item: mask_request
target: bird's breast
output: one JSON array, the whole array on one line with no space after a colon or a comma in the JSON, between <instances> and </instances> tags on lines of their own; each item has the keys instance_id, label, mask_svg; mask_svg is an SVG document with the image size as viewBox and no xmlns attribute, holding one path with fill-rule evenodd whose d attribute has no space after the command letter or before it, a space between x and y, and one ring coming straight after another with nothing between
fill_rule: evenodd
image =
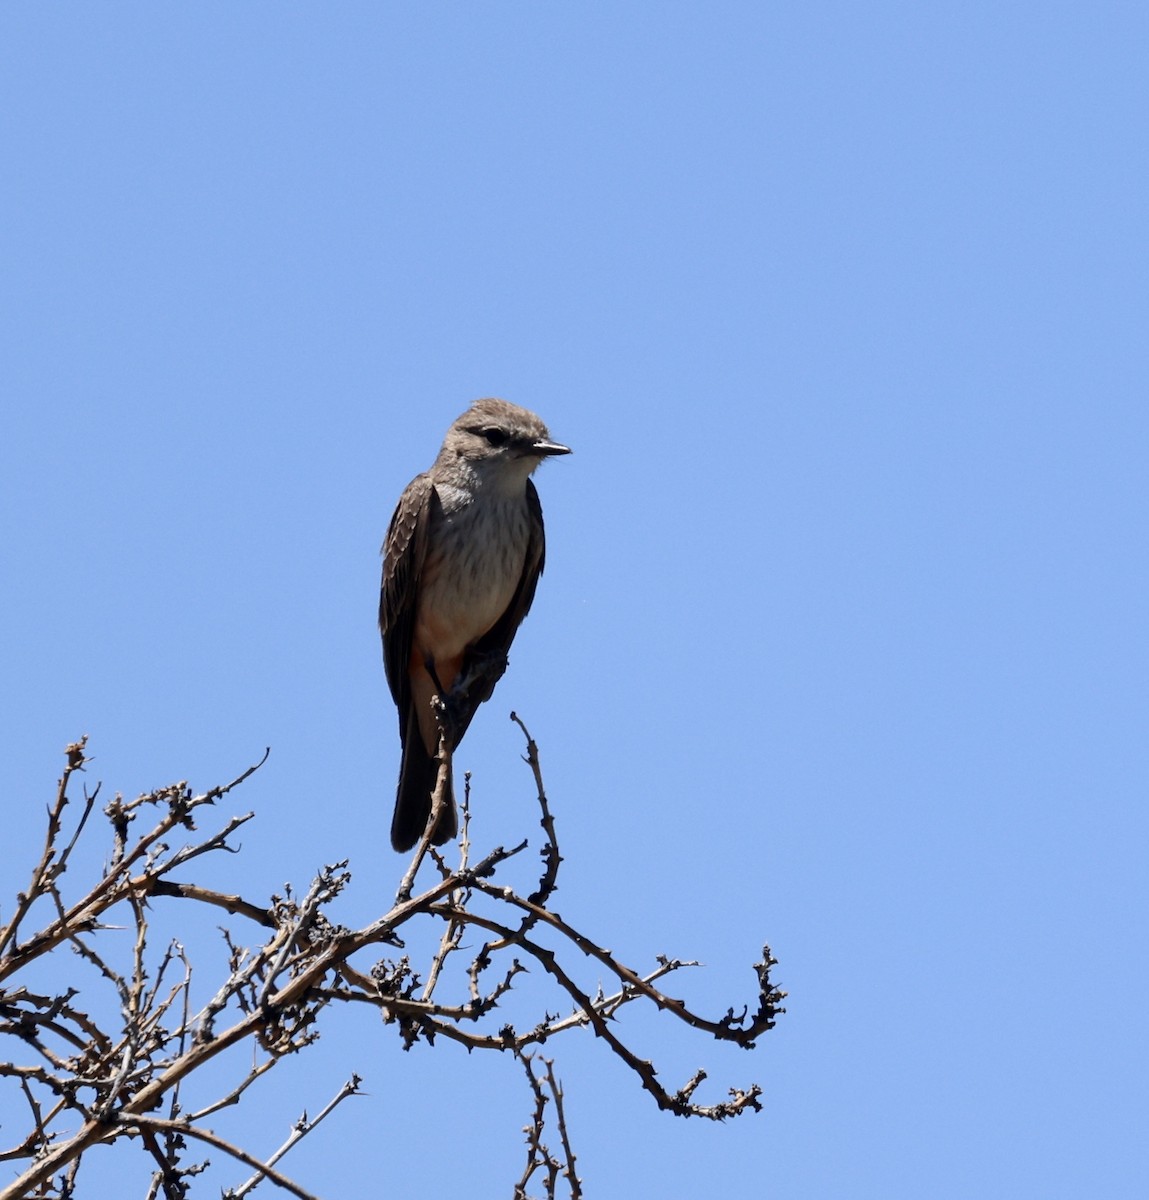
<instances>
[{"instance_id":1,"label":"bird's breast","mask_svg":"<svg viewBox=\"0 0 1149 1200\"><path fill-rule=\"evenodd\" d=\"M429 532L427 551L420 580L416 613L415 644L421 654L443 660L460 654L498 621L510 604L521 578L529 539L529 516L524 497L515 503L482 496L455 509L439 511Z\"/></svg>"}]
</instances>

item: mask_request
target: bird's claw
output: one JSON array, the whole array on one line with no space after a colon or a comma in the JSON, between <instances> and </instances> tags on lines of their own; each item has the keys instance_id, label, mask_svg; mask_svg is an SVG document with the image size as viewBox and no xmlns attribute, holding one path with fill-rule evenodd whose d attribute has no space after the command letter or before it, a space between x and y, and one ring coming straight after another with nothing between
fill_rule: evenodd
<instances>
[{"instance_id":1,"label":"bird's claw","mask_svg":"<svg viewBox=\"0 0 1149 1200\"><path fill-rule=\"evenodd\" d=\"M489 699L496 685L506 671L509 661L506 654L496 650L475 653L470 659L466 674L457 680L451 692L452 696L466 697L472 707Z\"/></svg>"}]
</instances>

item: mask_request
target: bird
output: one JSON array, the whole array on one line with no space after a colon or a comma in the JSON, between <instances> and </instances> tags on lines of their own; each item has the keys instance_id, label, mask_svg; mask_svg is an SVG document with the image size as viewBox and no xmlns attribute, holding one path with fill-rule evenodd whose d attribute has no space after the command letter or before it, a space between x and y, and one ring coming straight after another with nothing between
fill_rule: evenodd
<instances>
[{"instance_id":1,"label":"bird","mask_svg":"<svg viewBox=\"0 0 1149 1200\"><path fill-rule=\"evenodd\" d=\"M416 476L401 494L383 544L379 618L386 678L397 709L402 756L390 840L395 851L408 851L425 835L437 778L440 722L451 753L456 749L480 704L489 698L505 670L509 648L532 603L545 560L545 537L541 505L531 475L544 459L572 453L570 448L552 440L545 424L536 414L502 399L486 398L475 401L450 427L431 469ZM449 772L445 799L430 841L440 846L457 835L457 814Z\"/></svg>"}]
</instances>

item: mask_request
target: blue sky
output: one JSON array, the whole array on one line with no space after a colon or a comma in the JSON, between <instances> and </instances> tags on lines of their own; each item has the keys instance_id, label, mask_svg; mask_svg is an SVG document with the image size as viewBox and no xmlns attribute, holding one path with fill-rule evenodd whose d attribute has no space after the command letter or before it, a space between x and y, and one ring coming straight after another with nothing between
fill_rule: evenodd
<instances>
[{"instance_id":1,"label":"blue sky","mask_svg":"<svg viewBox=\"0 0 1149 1200\"><path fill-rule=\"evenodd\" d=\"M273 751L236 803L260 815L218 877L263 895L349 854L355 878L347 918L369 920L391 897L403 862L386 845L399 747L375 631L379 544L399 490L432 460L448 423L478 395L501 395L537 411L576 453L538 473L549 538L547 572L504 679L460 751L475 778L480 843L516 841L534 822L512 707L536 734L566 856L559 909L641 967L663 952L706 961L686 992L715 1011L749 999L762 940L774 946L790 1012L753 1055L727 1055L660 1022L624 1026L660 1056L668 1083L708 1065L714 1090L760 1081L767 1111L719 1128L664 1117L591 1037L553 1044L588 1196L752 1194L803 1197L1144 1195L1146 1187L1146 817L1147 46L1149 14L1138 4L745 4L142 5L8 5L0 11L0 370L4 515L3 896L24 884L66 742L90 734L93 779L129 794L180 778L207 788ZM371 1096L344 1108L286 1163L321 1195L415 1194L431 1163L439 1186L503 1196L517 1175L527 1100L512 1062L467 1060L448 1046L401 1055L391 1031L362 1018L339 1025L243 1118L252 1150L268 1149L358 1069Z\"/></svg>"}]
</instances>

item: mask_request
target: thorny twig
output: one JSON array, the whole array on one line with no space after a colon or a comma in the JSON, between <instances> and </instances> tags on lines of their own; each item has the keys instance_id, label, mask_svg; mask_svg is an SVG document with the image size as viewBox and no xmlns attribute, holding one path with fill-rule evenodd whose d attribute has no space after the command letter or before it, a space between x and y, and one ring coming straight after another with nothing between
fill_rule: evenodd
<instances>
[{"instance_id":1,"label":"thorny twig","mask_svg":"<svg viewBox=\"0 0 1149 1200\"><path fill-rule=\"evenodd\" d=\"M354 1074L314 1118L309 1118L305 1112L294 1126L291 1133L281 1147L267 1158L265 1166L238 1188L233 1191L225 1192L223 1200L240 1200L254 1190L261 1180L268 1175L266 1168L271 1168L295 1145L305 1136L312 1131L345 1100L351 1096L360 1094L361 1078Z\"/></svg>"},{"instance_id":2,"label":"thorny twig","mask_svg":"<svg viewBox=\"0 0 1149 1200\"><path fill-rule=\"evenodd\" d=\"M546 1200L555 1200L558 1180L565 1179L570 1200L580 1200L582 1195L581 1182L575 1171L575 1158L569 1137L563 1104L563 1091L555 1076L553 1060L540 1058L546 1070L544 1078L537 1075L534 1064L538 1057L516 1051L516 1056L523 1066L534 1101L531 1121L525 1126L527 1158L523 1173L515 1185L514 1200L527 1200L527 1185L536 1173L543 1172ZM562 1149L562 1158L557 1157L543 1141L542 1136L546 1126L545 1110L549 1102L554 1105L556 1124Z\"/></svg>"}]
</instances>

